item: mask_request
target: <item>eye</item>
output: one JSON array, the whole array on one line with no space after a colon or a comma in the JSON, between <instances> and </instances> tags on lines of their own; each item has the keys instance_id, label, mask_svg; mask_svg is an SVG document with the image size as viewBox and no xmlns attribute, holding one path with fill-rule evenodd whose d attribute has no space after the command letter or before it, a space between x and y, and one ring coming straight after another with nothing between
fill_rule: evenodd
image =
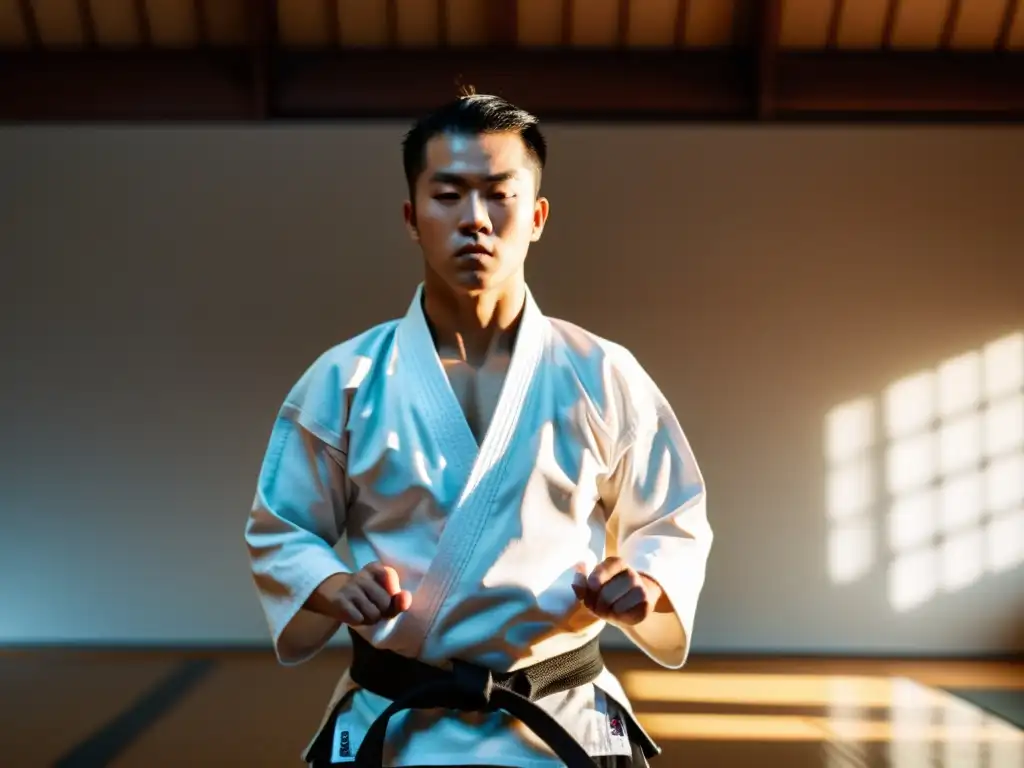
<instances>
[{"instance_id":1,"label":"eye","mask_svg":"<svg viewBox=\"0 0 1024 768\"><path fill-rule=\"evenodd\" d=\"M441 193L436 193L432 196L435 200L448 201L454 201L458 200L459 196L457 192L439 192Z\"/></svg>"},{"instance_id":2,"label":"eye","mask_svg":"<svg viewBox=\"0 0 1024 768\"><path fill-rule=\"evenodd\" d=\"M514 198L516 196L514 194L508 191L502 190L496 190L491 193L490 198L498 200L506 200Z\"/></svg>"}]
</instances>

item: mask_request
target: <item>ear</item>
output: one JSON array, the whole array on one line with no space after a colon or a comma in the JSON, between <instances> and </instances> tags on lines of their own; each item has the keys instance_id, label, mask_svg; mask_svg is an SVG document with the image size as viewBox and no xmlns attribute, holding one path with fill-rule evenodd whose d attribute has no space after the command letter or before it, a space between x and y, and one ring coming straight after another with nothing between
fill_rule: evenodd
<instances>
[{"instance_id":1,"label":"ear","mask_svg":"<svg viewBox=\"0 0 1024 768\"><path fill-rule=\"evenodd\" d=\"M406 200L403 205L403 216L406 227L411 239L415 242L419 242L419 235L416 223L416 214L412 201Z\"/></svg>"},{"instance_id":2,"label":"ear","mask_svg":"<svg viewBox=\"0 0 1024 768\"><path fill-rule=\"evenodd\" d=\"M535 203L533 218L533 229L531 237L531 242L537 242L541 238L549 213L549 201L543 197L539 197Z\"/></svg>"}]
</instances>

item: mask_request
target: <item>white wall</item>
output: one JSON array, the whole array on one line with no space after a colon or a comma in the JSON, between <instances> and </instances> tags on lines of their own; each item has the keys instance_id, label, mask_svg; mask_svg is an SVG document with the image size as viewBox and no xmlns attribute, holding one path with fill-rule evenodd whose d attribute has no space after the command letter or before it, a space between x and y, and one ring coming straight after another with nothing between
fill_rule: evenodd
<instances>
[{"instance_id":1,"label":"white wall","mask_svg":"<svg viewBox=\"0 0 1024 768\"><path fill-rule=\"evenodd\" d=\"M831 578L826 420L834 407L863 398L874 404L890 383L1024 329L1024 131L1017 129L555 126L546 189L553 203L549 231L531 256L529 277L546 312L575 320L632 348L670 396L703 464L717 538L697 627L698 650L961 654L1024 651L1024 567L1012 563L1024 544L1021 525L997 538L1004 571L984 574L983 537L963 539L953 563L969 584L897 610L889 599L884 442L871 449L840 498L850 502L872 477L874 494L842 545L847 583ZM400 124L270 128L9 128L0 132L0 360L0 520L0 642L266 643L266 630L247 573L242 529L271 420L289 385L320 351L364 327L403 312L419 274L418 257L401 228ZM1023 462L1024 416L1017 423L1023 353L1009 361L989 355L1012 390L990 436ZM1005 496L1024 481L1021 465L999 462L990 474ZM952 484L962 492L954 511L971 517L971 485ZM913 443L896 481L922 465ZM857 437L856 417L843 434Z\"/></svg>"}]
</instances>

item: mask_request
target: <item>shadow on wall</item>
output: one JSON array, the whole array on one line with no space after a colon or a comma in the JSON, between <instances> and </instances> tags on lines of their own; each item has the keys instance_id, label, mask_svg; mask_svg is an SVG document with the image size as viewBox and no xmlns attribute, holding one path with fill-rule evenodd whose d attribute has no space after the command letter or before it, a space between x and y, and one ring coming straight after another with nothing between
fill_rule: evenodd
<instances>
[{"instance_id":1,"label":"shadow on wall","mask_svg":"<svg viewBox=\"0 0 1024 768\"><path fill-rule=\"evenodd\" d=\"M900 379L878 393L838 405L826 416L825 445L829 469L826 494L829 523L828 559L830 580L839 586L861 580L876 568L885 568L889 604L897 613L910 613L939 595L960 592L980 584L986 575L1012 572L1024 563L1024 331L984 342L977 348ZM1018 637L1012 647L1024 647L1024 637ZM1012 630L1024 635L1024 625Z\"/></svg>"}]
</instances>

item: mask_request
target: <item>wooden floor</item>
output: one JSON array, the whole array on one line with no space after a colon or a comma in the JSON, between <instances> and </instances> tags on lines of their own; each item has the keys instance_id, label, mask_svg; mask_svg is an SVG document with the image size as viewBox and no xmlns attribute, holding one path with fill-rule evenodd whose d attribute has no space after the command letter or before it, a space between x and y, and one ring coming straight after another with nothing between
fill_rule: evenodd
<instances>
[{"instance_id":1,"label":"wooden floor","mask_svg":"<svg viewBox=\"0 0 1024 768\"><path fill-rule=\"evenodd\" d=\"M621 678L645 726L665 750L654 767L856 768L860 766L903 768L1024 768L1024 731L943 689L991 689L1024 698L1024 664L985 662L904 662L762 659L715 659L694 656L684 672L661 671L637 653L612 653L607 662ZM346 660L346 652L331 649L303 666L282 669L267 652L190 653L136 652L0 651L0 766L76 768L151 768L155 766L302 766L298 757Z\"/></svg>"}]
</instances>

